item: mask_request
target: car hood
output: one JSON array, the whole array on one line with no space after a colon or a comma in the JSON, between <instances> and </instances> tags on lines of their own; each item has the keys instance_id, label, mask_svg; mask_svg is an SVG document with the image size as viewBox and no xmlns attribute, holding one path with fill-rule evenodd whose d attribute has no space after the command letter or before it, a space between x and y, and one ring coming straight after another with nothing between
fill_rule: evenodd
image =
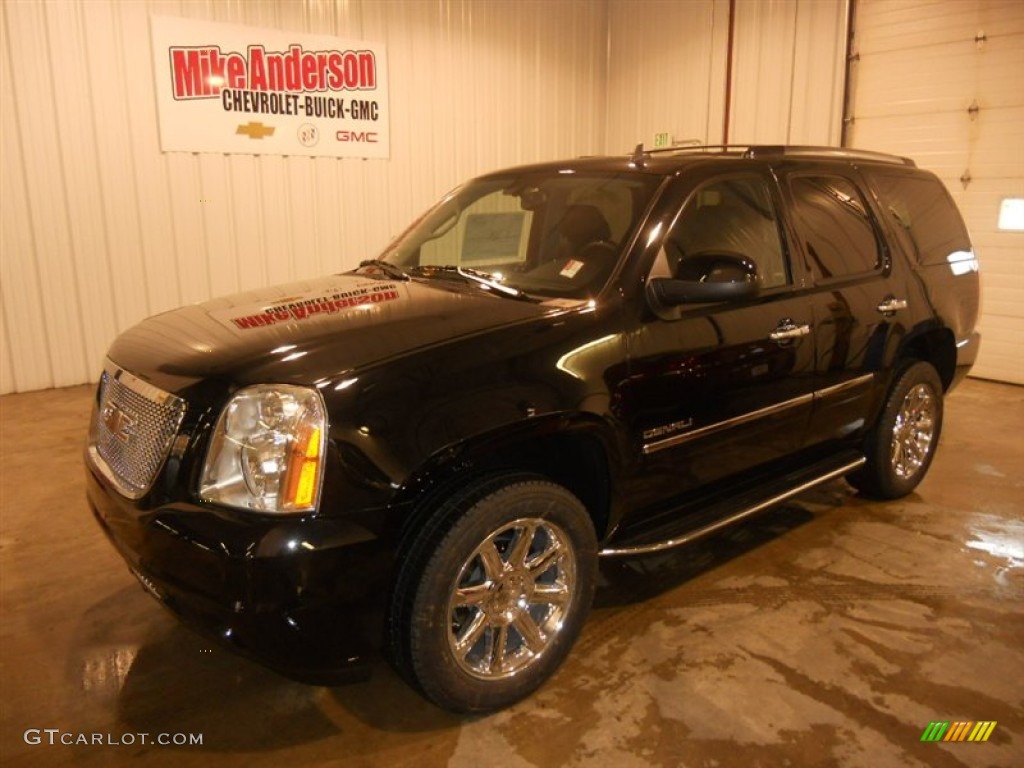
<instances>
[{"instance_id":1,"label":"car hood","mask_svg":"<svg viewBox=\"0 0 1024 768\"><path fill-rule=\"evenodd\" d=\"M424 281L381 280L364 275L345 274L246 292L193 305L150 317L119 336L108 353L111 361L172 393L206 378L229 379L238 384L269 382L313 384L410 351L498 327L565 311L566 306L560 302L535 303L499 297L478 286L444 280Z\"/></svg>"}]
</instances>

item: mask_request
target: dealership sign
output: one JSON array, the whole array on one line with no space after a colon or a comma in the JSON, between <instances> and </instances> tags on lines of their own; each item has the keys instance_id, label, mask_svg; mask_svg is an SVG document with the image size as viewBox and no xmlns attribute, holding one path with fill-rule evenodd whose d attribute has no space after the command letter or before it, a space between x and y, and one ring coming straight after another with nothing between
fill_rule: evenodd
<instances>
[{"instance_id":1,"label":"dealership sign","mask_svg":"<svg viewBox=\"0 0 1024 768\"><path fill-rule=\"evenodd\" d=\"M172 151L374 158L389 158L389 124L386 56L383 45L327 37L169 17L151 17L151 23L162 151Z\"/></svg>"}]
</instances>

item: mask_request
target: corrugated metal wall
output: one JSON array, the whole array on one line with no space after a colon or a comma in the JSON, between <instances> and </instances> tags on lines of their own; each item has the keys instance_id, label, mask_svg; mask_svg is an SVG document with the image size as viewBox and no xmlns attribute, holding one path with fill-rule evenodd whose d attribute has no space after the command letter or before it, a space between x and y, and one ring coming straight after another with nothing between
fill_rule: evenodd
<instances>
[{"instance_id":1,"label":"corrugated metal wall","mask_svg":"<svg viewBox=\"0 0 1024 768\"><path fill-rule=\"evenodd\" d=\"M852 74L852 121L849 134L851 146L883 150L913 157L919 164L939 174L964 214L981 262L982 287L981 351L972 375L1024 384L1024 233L1001 231L996 227L1001 199L1010 196L1024 197L1024 3L1017 0L858 0L854 25L856 62Z\"/></svg>"},{"instance_id":2,"label":"corrugated metal wall","mask_svg":"<svg viewBox=\"0 0 1024 768\"><path fill-rule=\"evenodd\" d=\"M697 140L709 144L721 144L725 97L725 78L729 5L728 0L696 0L692 2L673 2L669 0L611 0L609 11L609 36L607 152L628 152L640 141L652 147L655 132L670 132L675 141Z\"/></svg>"},{"instance_id":3,"label":"corrugated metal wall","mask_svg":"<svg viewBox=\"0 0 1024 768\"><path fill-rule=\"evenodd\" d=\"M848 8L847 1L798 2L794 0L739 0L736 5L736 23L732 105L729 138L733 142L840 145Z\"/></svg>"},{"instance_id":4,"label":"corrugated metal wall","mask_svg":"<svg viewBox=\"0 0 1024 768\"><path fill-rule=\"evenodd\" d=\"M641 140L650 147L655 133L669 132L676 143L696 140L706 144L735 143L784 143L836 145L840 143L848 8L848 0L736 0L734 8L730 112L727 138L724 130L730 6L729 0L611 0L609 11L608 151L625 152Z\"/></svg>"},{"instance_id":5,"label":"corrugated metal wall","mask_svg":"<svg viewBox=\"0 0 1024 768\"><path fill-rule=\"evenodd\" d=\"M2 232L0 242L0 392L29 390L92 381L112 338L141 318L186 303L261 285L343 270L374 254L428 204L467 176L506 165L603 151L606 74L606 3L587 0L486 1L476 0L305 0L298 2L124 2L55 0L50 2L4 2L0 27L0 132ZM172 154L159 152L149 27L149 14L198 18L384 42L389 57L392 143L390 161Z\"/></svg>"},{"instance_id":6,"label":"corrugated metal wall","mask_svg":"<svg viewBox=\"0 0 1024 768\"><path fill-rule=\"evenodd\" d=\"M654 131L670 131L677 140L723 141L729 0L297 0L285 2L110 0L5 1L0 30L0 393L88 382L97 375L105 351L116 334L149 314L235 291L349 268L375 253L431 201L469 175L507 165L574 155L627 151L641 139L650 145ZM197 18L383 42L387 45L392 123L391 160L383 161L177 154L160 153L148 22L151 14ZM729 138L736 141L837 143L847 0L737 0Z\"/></svg>"}]
</instances>

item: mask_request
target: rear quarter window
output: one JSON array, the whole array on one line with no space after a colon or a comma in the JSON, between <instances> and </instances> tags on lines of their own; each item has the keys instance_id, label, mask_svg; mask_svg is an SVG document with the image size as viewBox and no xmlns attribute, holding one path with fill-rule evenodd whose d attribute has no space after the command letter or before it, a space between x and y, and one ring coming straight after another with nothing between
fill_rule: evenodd
<instances>
[{"instance_id":1,"label":"rear quarter window","mask_svg":"<svg viewBox=\"0 0 1024 768\"><path fill-rule=\"evenodd\" d=\"M891 174L874 171L870 176L884 210L897 234L900 245L909 256L921 265L948 264L972 250L968 233L956 205L940 180L930 175L917 175Z\"/></svg>"}]
</instances>

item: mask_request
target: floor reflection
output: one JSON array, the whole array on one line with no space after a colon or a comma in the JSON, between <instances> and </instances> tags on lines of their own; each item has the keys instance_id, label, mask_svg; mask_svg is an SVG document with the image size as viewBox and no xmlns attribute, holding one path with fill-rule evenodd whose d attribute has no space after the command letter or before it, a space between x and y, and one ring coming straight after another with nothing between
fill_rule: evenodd
<instances>
[{"instance_id":1,"label":"floor reflection","mask_svg":"<svg viewBox=\"0 0 1024 768\"><path fill-rule=\"evenodd\" d=\"M214 648L187 629L176 627L162 636L149 641L140 648L118 698L118 720L141 732L203 732L204 748L218 751L269 750L320 740L335 735L339 730L322 712L319 703L323 689L291 681L229 652Z\"/></svg>"},{"instance_id":2,"label":"floor reflection","mask_svg":"<svg viewBox=\"0 0 1024 768\"><path fill-rule=\"evenodd\" d=\"M968 524L968 532L973 538L965 542L966 547L986 552L993 557L1004 561L1007 568L1024 568L1024 521L1001 518L990 515L979 515Z\"/></svg>"},{"instance_id":3,"label":"floor reflection","mask_svg":"<svg viewBox=\"0 0 1024 768\"><path fill-rule=\"evenodd\" d=\"M271 750L330 737L339 730L321 711L320 702L325 689L294 682L223 649L181 625L133 584L97 603L83 615L82 636L68 670L73 686L84 694L77 727L87 730L129 731L139 733L204 733L203 749L221 751L260 749Z\"/></svg>"}]
</instances>

